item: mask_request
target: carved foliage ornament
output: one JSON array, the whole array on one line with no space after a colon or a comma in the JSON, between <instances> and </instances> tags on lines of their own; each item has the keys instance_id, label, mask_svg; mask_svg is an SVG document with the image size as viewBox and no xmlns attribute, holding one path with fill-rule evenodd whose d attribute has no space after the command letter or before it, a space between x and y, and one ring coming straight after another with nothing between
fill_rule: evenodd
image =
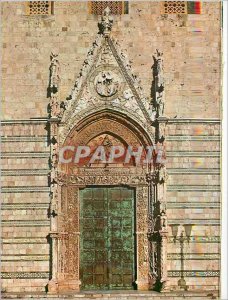
<instances>
[{"instance_id":1,"label":"carved foliage ornament","mask_svg":"<svg viewBox=\"0 0 228 300\"><path fill-rule=\"evenodd\" d=\"M91 185L120 185L124 184L129 185L147 185L146 176L144 175L123 175L117 174L119 175L112 174L108 175L102 174L104 175L88 175L86 174L85 176L81 175L75 176L77 175L71 175L69 176L63 173L59 173L58 175L58 179L59 183L64 184L71 184L80 186ZM140 226L143 224L141 223L138 225ZM145 225L145 219L144 221L143 225L144 223Z\"/></svg>"}]
</instances>

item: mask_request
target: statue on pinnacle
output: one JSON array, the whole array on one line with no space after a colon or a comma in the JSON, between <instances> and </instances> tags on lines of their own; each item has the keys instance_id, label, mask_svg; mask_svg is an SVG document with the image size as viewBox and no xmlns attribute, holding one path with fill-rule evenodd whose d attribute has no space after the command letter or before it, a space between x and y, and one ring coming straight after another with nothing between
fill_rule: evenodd
<instances>
[{"instance_id":1,"label":"statue on pinnacle","mask_svg":"<svg viewBox=\"0 0 228 300\"><path fill-rule=\"evenodd\" d=\"M104 10L102 14L101 18L98 24L98 25L100 32L101 33L105 35L103 36L109 36L110 33L112 29L113 23L113 18L110 14L110 8L107 6Z\"/></svg>"}]
</instances>

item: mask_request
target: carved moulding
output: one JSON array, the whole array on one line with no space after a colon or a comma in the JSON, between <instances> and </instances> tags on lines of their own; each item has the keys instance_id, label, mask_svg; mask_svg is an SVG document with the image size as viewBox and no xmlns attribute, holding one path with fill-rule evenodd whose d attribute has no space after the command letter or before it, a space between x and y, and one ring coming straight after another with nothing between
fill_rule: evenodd
<instances>
[{"instance_id":1,"label":"carved moulding","mask_svg":"<svg viewBox=\"0 0 228 300\"><path fill-rule=\"evenodd\" d=\"M136 283L139 290L149 290L149 263L148 240L147 236L148 230L148 197L149 195L148 190L148 186L136 187L136 233L137 255L137 279Z\"/></svg>"},{"instance_id":2,"label":"carved moulding","mask_svg":"<svg viewBox=\"0 0 228 300\"><path fill-rule=\"evenodd\" d=\"M117 136L122 136L128 145L135 145L131 143L133 138L135 144L137 141L137 145L145 145L145 146L154 144L153 138L154 134L154 130L150 125L150 129L146 130L148 125L143 127L139 125L136 121L128 116L120 112L117 112L107 108L102 110L97 111L90 115L87 115L83 120L73 123L68 127L65 126L65 124L60 124L59 131L59 140L61 144L69 143L69 139L73 139L77 142L77 144L82 141L83 145L88 143L91 139L103 132L109 132Z\"/></svg>"},{"instance_id":3,"label":"carved moulding","mask_svg":"<svg viewBox=\"0 0 228 300\"><path fill-rule=\"evenodd\" d=\"M70 175L63 173L58 173L58 181L65 185L73 185L79 187L83 187L87 185L125 185L130 186L147 185L146 176L146 175L141 173L137 174L127 174L121 173L121 169L119 169L119 172L115 170L114 172L110 169L101 170L101 172L96 172L96 169L93 169L94 173L90 172L87 175L86 171L82 176L82 174L76 175Z\"/></svg>"},{"instance_id":4,"label":"carved moulding","mask_svg":"<svg viewBox=\"0 0 228 300\"><path fill-rule=\"evenodd\" d=\"M58 208L58 228L57 232L51 232L50 236L52 240L52 278L48 286L48 290L50 293L54 293L72 291L77 291L80 289L79 270L79 208L79 188L72 185L66 185L62 184L61 187L61 193L62 195L61 204Z\"/></svg>"}]
</instances>

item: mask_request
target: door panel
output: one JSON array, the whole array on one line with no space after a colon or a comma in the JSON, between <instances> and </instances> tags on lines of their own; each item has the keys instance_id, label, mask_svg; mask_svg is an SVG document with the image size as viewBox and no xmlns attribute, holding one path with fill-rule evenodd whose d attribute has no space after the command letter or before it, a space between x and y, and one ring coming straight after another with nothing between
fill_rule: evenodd
<instances>
[{"instance_id":1,"label":"door panel","mask_svg":"<svg viewBox=\"0 0 228 300\"><path fill-rule=\"evenodd\" d=\"M80 227L81 231L80 240L80 276L82 283L81 289L132 289L134 278L134 190L122 187L108 188L97 187L99 188L87 188L81 191L80 200Z\"/></svg>"}]
</instances>

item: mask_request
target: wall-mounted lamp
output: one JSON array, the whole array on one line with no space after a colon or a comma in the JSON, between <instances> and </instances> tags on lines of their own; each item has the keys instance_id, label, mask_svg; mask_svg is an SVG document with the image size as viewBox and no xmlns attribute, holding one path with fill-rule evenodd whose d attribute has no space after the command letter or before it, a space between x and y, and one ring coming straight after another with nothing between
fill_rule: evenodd
<instances>
[{"instance_id":1,"label":"wall-mounted lamp","mask_svg":"<svg viewBox=\"0 0 228 300\"><path fill-rule=\"evenodd\" d=\"M188 290L188 287L184 278L184 245L185 241L190 242L190 238L193 224L184 224L182 228L179 227L182 225L178 224L172 224L174 225L169 225L171 226L174 243L176 243L178 240L180 243L180 248L181 266L181 277L179 281L178 280L178 284L181 289Z\"/></svg>"}]
</instances>

